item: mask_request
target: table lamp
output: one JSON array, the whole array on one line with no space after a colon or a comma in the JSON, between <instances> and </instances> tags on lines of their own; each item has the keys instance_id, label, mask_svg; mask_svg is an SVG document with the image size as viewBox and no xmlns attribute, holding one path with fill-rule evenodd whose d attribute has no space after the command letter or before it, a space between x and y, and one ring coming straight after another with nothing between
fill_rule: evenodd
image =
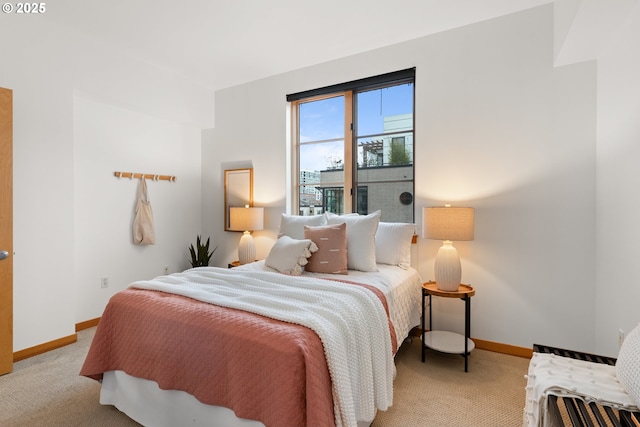
<instances>
[{"instance_id":1,"label":"table lamp","mask_svg":"<svg viewBox=\"0 0 640 427\"><path fill-rule=\"evenodd\" d=\"M263 219L264 215L262 207L249 207L248 205L244 207L230 207L230 229L234 231L242 231L244 232L240 240L238 248L238 255L240 264L244 264L256 261L256 251L254 241L250 231L263 230Z\"/></svg>"},{"instance_id":2,"label":"table lamp","mask_svg":"<svg viewBox=\"0 0 640 427\"><path fill-rule=\"evenodd\" d=\"M438 240L442 240L443 244L436 255L434 269L437 288L444 291L457 291L461 281L461 266L458 253L452 241L469 241L474 239L474 209L469 207L453 207L446 205L439 207L423 207L423 238Z\"/></svg>"}]
</instances>

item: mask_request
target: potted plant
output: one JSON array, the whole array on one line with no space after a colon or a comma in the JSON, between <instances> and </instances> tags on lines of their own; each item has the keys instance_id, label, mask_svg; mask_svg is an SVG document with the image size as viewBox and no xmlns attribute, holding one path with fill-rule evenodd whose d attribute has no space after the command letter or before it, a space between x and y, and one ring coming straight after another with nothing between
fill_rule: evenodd
<instances>
[{"instance_id":1,"label":"potted plant","mask_svg":"<svg viewBox=\"0 0 640 427\"><path fill-rule=\"evenodd\" d=\"M210 241L209 237L204 245L201 242L201 236L197 235L196 245L195 249L192 243L189 248L191 259L191 263L192 267L208 266L211 258L217 247L210 252L209 251Z\"/></svg>"}]
</instances>

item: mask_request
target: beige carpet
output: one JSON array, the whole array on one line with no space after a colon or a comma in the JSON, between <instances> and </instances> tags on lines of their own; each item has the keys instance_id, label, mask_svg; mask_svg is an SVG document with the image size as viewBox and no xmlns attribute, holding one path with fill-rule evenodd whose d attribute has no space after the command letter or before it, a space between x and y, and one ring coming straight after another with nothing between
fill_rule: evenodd
<instances>
[{"instance_id":1,"label":"beige carpet","mask_svg":"<svg viewBox=\"0 0 640 427\"><path fill-rule=\"evenodd\" d=\"M78 342L53 351L15 363L13 372L0 377L0 426L6 427L23 426L140 426L112 406L103 406L98 403L100 387L98 382L78 375L91 341L95 332L95 327L78 333Z\"/></svg>"},{"instance_id":2,"label":"beige carpet","mask_svg":"<svg viewBox=\"0 0 640 427\"><path fill-rule=\"evenodd\" d=\"M397 376L394 383L394 404L388 411L379 413L373 423L372 427L400 427L423 426L427 427L470 426L505 427L522 426L526 380L524 376L527 372L529 359L511 356L477 349L472 352L469 358L468 372L464 373L464 359L459 355L445 354L427 350L425 363L421 363L420 341L416 337L411 344L404 343L396 356Z\"/></svg>"},{"instance_id":3,"label":"beige carpet","mask_svg":"<svg viewBox=\"0 0 640 427\"><path fill-rule=\"evenodd\" d=\"M464 360L461 356L449 355L428 351L426 363L421 363L419 340L404 343L396 358L398 373L394 386L394 406L385 412L380 412L374 422L372 427L453 426L521 426L524 401L525 375L529 360L475 349L469 359L469 373L463 371ZM99 383L77 375L96 328L92 328L79 333L77 343L14 364L14 372L0 377L0 426L139 426L112 406L99 405Z\"/></svg>"}]
</instances>

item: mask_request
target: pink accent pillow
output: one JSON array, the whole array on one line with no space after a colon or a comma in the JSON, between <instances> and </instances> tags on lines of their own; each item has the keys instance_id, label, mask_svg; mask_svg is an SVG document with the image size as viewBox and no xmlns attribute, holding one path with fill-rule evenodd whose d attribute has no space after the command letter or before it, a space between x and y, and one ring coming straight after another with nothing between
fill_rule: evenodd
<instances>
[{"instance_id":1,"label":"pink accent pillow","mask_svg":"<svg viewBox=\"0 0 640 427\"><path fill-rule=\"evenodd\" d=\"M346 223L333 225L312 227L304 225L304 234L305 238L315 243L319 250L308 259L308 263L305 266L305 270L311 272L337 274L348 274L347 269L347 246Z\"/></svg>"}]
</instances>

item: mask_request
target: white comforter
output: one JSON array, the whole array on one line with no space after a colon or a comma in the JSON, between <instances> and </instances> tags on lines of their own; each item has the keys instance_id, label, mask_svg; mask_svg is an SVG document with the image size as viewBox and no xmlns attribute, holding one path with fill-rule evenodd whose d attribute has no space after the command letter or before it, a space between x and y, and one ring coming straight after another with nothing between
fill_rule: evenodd
<instances>
[{"instance_id":1,"label":"white comforter","mask_svg":"<svg viewBox=\"0 0 640 427\"><path fill-rule=\"evenodd\" d=\"M208 267L188 270L186 272L133 283L131 287L142 289L156 290L185 296L221 306L244 310L279 320L309 327L317 333L324 345L328 368L331 376L337 426L355 426L358 420L374 419L376 409L385 410L392 404L393 394L392 384L395 372L386 312L380 300L371 292L361 287L309 277L293 277L266 271L242 271Z\"/></svg>"},{"instance_id":2,"label":"white comforter","mask_svg":"<svg viewBox=\"0 0 640 427\"><path fill-rule=\"evenodd\" d=\"M374 286L384 294L387 300L391 320L397 336L397 351L402 342L409 334L412 328L420 325L421 307L421 286L423 281L417 271L413 268L401 268L397 266L382 264L378 264L376 272L365 272L349 270L347 275L341 275L318 273L303 272L303 276L330 279L342 279ZM235 270L264 271L275 271L265 265L264 260L235 267Z\"/></svg>"}]
</instances>

